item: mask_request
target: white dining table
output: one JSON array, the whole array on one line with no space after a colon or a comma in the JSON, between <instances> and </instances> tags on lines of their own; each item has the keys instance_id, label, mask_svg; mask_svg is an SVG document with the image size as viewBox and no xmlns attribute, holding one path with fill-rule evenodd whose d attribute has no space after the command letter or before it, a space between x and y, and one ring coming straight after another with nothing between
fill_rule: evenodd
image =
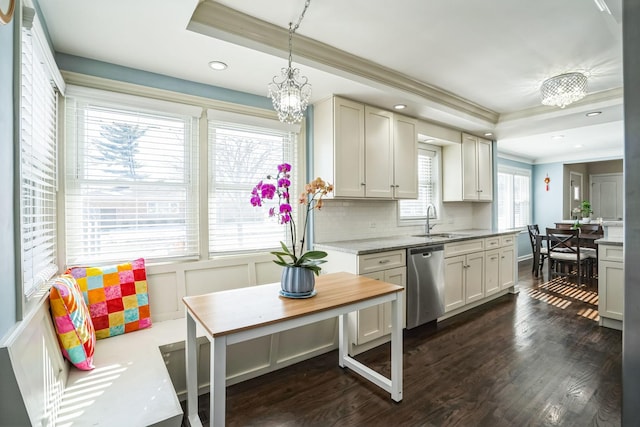
<instances>
[{"instance_id":1,"label":"white dining table","mask_svg":"<svg viewBox=\"0 0 640 427\"><path fill-rule=\"evenodd\" d=\"M228 345L283 331L334 317L339 319L338 365L352 370L388 392L392 400L399 403L402 399L402 324L401 293L404 287L349 273L333 273L316 277L316 296L304 299L285 298L279 295L280 283L248 287L194 296L183 297L187 317L186 367L187 391L187 416L191 426L203 426L198 414L197 353L196 326L200 325L211 345L210 358L210 414L211 426L224 426L226 414L226 349ZM347 350L349 346L348 313L391 301L392 316L391 341L391 366L390 379L349 356Z\"/></svg>"}]
</instances>

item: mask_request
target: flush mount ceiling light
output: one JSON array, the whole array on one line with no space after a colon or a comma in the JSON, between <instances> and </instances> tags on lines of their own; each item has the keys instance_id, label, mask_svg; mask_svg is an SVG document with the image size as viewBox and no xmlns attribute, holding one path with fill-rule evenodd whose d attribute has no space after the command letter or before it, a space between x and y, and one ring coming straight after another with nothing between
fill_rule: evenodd
<instances>
[{"instance_id":1,"label":"flush mount ceiling light","mask_svg":"<svg viewBox=\"0 0 640 427\"><path fill-rule=\"evenodd\" d=\"M407 106L404 104L397 104L393 106L394 109L399 110L405 109Z\"/></svg>"},{"instance_id":2,"label":"flush mount ceiling light","mask_svg":"<svg viewBox=\"0 0 640 427\"><path fill-rule=\"evenodd\" d=\"M588 117L592 117L597 116L603 113L600 111L593 111L585 114Z\"/></svg>"},{"instance_id":3,"label":"flush mount ceiling light","mask_svg":"<svg viewBox=\"0 0 640 427\"><path fill-rule=\"evenodd\" d=\"M280 82L278 76L274 76L273 80L268 86L269 96L272 100L273 105L278 114L278 117L281 122L291 124L300 122L308 105L311 94L311 86L305 76L300 77L299 69L292 67L292 41L293 35L300 25L311 0L306 0L303 10L296 25L289 23L289 48L288 67L281 70Z\"/></svg>"},{"instance_id":4,"label":"flush mount ceiling light","mask_svg":"<svg viewBox=\"0 0 640 427\"><path fill-rule=\"evenodd\" d=\"M583 98L586 94L587 77L583 74L579 72L571 72L549 78L542 83L541 88L541 92L542 104L563 108L570 104Z\"/></svg>"},{"instance_id":5,"label":"flush mount ceiling light","mask_svg":"<svg viewBox=\"0 0 640 427\"><path fill-rule=\"evenodd\" d=\"M228 67L226 63L219 61L213 61L209 62L209 67L217 71L224 70Z\"/></svg>"}]
</instances>

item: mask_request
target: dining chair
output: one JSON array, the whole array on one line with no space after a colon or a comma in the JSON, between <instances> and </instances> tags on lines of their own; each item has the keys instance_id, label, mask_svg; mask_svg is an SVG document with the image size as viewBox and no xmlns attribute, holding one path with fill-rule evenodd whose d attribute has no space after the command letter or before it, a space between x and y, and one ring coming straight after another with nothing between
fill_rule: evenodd
<instances>
[{"instance_id":1,"label":"dining chair","mask_svg":"<svg viewBox=\"0 0 640 427\"><path fill-rule=\"evenodd\" d=\"M532 264L532 273L535 273L536 277L538 276L538 272L543 270L544 263L545 259L547 256L547 250L546 245L543 247L542 243L538 244L537 239L540 235L539 228L538 224L531 224L527 225L532 251L534 261ZM537 266L535 262L536 258L538 259ZM535 251L539 251L537 255Z\"/></svg>"},{"instance_id":2,"label":"dining chair","mask_svg":"<svg viewBox=\"0 0 640 427\"><path fill-rule=\"evenodd\" d=\"M575 277L579 288L582 284L583 275L587 272L586 267L589 260L589 256L582 252L579 242L580 229L573 229L546 228L548 259L549 257L548 268L549 281L557 276L566 277Z\"/></svg>"},{"instance_id":3,"label":"dining chair","mask_svg":"<svg viewBox=\"0 0 640 427\"><path fill-rule=\"evenodd\" d=\"M580 241L581 251L589 258L588 263L588 277L592 284L597 274L598 246L595 242L596 239L604 237L604 231L601 225L596 223L597 224L580 224Z\"/></svg>"}]
</instances>

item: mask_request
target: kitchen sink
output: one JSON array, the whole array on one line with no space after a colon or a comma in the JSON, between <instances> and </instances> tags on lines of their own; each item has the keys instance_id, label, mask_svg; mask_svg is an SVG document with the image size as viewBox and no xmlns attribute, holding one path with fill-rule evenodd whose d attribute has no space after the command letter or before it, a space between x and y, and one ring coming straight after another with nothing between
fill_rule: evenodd
<instances>
[{"instance_id":1,"label":"kitchen sink","mask_svg":"<svg viewBox=\"0 0 640 427\"><path fill-rule=\"evenodd\" d=\"M443 238L447 239L452 238L465 237L466 235L467 234L455 233L431 233L428 235L426 234L412 235L412 237L436 238Z\"/></svg>"}]
</instances>

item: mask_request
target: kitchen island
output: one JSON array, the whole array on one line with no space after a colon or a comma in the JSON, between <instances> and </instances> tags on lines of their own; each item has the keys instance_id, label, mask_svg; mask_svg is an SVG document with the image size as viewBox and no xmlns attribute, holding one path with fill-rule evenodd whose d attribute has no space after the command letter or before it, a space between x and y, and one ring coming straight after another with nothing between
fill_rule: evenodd
<instances>
[{"instance_id":1,"label":"kitchen island","mask_svg":"<svg viewBox=\"0 0 640 427\"><path fill-rule=\"evenodd\" d=\"M410 260L407 255L412 249L440 247L442 259L436 281L428 292L435 295L443 309L437 318L438 322L490 301L507 293L517 293L517 253L516 242L520 229L500 231L482 230L462 230L440 233L432 233L431 237L419 236L401 236L319 243L314 248L328 252L327 263L323 265L323 272L329 273L343 271L365 276L406 287ZM390 307L386 304L349 314L349 325L351 339L350 354L358 354L388 341L390 330ZM417 304L416 300L411 300L412 291L411 287L404 294L403 310L407 313L407 304Z\"/></svg>"},{"instance_id":2,"label":"kitchen island","mask_svg":"<svg viewBox=\"0 0 640 427\"><path fill-rule=\"evenodd\" d=\"M607 233L612 236L597 240L599 256L598 257L598 302L599 324L602 326L622 330L624 311L624 251L623 236L618 237L619 226L615 225L615 233Z\"/></svg>"}]
</instances>

